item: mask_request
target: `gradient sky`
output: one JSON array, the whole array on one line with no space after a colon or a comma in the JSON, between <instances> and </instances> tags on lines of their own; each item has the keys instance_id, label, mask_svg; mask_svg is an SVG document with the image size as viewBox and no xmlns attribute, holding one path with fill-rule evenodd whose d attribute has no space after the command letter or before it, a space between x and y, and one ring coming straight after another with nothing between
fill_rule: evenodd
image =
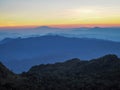
<instances>
[{"instance_id":1,"label":"gradient sky","mask_svg":"<svg viewBox=\"0 0 120 90\"><path fill-rule=\"evenodd\" d=\"M45 25L52 26L60 26L64 27L67 26L67 27L71 26L75 27L73 26L120 26L120 0L0 0L0 27L7 27L12 26L10 27L23 26L47 26Z\"/></svg>"}]
</instances>

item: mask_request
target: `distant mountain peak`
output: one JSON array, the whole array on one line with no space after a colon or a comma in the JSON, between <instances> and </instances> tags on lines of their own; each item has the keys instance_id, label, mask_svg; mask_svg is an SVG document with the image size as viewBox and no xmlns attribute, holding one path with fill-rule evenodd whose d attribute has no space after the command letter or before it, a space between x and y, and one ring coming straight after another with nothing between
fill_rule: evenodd
<instances>
[{"instance_id":1,"label":"distant mountain peak","mask_svg":"<svg viewBox=\"0 0 120 90\"><path fill-rule=\"evenodd\" d=\"M102 27L92 27L94 28L90 28L93 29L102 29Z\"/></svg>"},{"instance_id":2,"label":"distant mountain peak","mask_svg":"<svg viewBox=\"0 0 120 90\"><path fill-rule=\"evenodd\" d=\"M102 28L100 27L93 27L96 28Z\"/></svg>"},{"instance_id":3,"label":"distant mountain peak","mask_svg":"<svg viewBox=\"0 0 120 90\"><path fill-rule=\"evenodd\" d=\"M40 26L35 29L51 29L53 27L45 26Z\"/></svg>"}]
</instances>

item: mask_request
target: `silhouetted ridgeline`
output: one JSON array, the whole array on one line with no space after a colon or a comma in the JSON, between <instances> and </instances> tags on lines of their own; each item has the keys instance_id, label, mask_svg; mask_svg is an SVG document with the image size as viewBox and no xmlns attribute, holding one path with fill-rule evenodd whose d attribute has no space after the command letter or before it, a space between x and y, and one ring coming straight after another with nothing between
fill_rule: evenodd
<instances>
[{"instance_id":1,"label":"silhouetted ridgeline","mask_svg":"<svg viewBox=\"0 0 120 90\"><path fill-rule=\"evenodd\" d=\"M120 58L119 58L115 55L106 55L106 56L88 61L83 61L79 59L75 58L64 62L60 62L53 64L43 64L35 66L34 66L27 72L23 72L22 74L18 75L13 73L9 70L1 63L0 64L0 90L120 90Z\"/></svg>"}]
</instances>

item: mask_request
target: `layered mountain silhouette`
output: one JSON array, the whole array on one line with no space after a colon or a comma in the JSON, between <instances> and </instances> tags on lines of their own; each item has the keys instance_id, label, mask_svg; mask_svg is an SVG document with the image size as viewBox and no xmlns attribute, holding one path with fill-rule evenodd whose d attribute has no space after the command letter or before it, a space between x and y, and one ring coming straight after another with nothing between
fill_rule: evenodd
<instances>
[{"instance_id":1,"label":"layered mountain silhouette","mask_svg":"<svg viewBox=\"0 0 120 90\"><path fill-rule=\"evenodd\" d=\"M44 26L38 26L40 27L30 28L0 28L0 40L2 40L7 37L10 38L23 37L27 37L38 36L51 34L54 35L59 35L69 37L73 37L82 38L86 37L87 38L92 38L103 39L107 40L118 41L119 43L120 39L119 41L120 35L119 36L120 31L120 27L105 27L107 28L100 27L86 28L88 27L74 28L59 28Z\"/></svg>"},{"instance_id":2,"label":"layered mountain silhouette","mask_svg":"<svg viewBox=\"0 0 120 90\"><path fill-rule=\"evenodd\" d=\"M9 70L1 63L0 64L0 90L42 90L119 90L120 88L120 77L119 79L120 73L120 58L119 58L115 55L111 55L111 54L99 58L90 60L88 61L84 61L77 58L76 58L62 62L54 63L56 64L43 64L34 66L27 72L23 72L23 73L18 75L14 73Z\"/></svg>"},{"instance_id":3,"label":"layered mountain silhouette","mask_svg":"<svg viewBox=\"0 0 120 90\"><path fill-rule=\"evenodd\" d=\"M1 41L0 48L0 59L12 70L16 72L20 72L28 70L31 66L42 63L45 64L49 63L53 63L66 60L72 58L76 58L74 57L80 58L83 60L87 60L108 54L115 54L119 56L120 56L120 43L118 42L109 41L105 40L94 39L82 38L71 38L59 36L46 35L48 36L35 37L25 38L20 38L12 39L8 38Z\"/></svg>"}]
</instances>

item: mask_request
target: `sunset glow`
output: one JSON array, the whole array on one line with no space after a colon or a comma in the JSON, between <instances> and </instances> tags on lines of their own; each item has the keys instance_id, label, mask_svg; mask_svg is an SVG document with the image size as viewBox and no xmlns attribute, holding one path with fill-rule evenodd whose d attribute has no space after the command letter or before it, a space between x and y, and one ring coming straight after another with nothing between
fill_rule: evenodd
<instances>
[{"instance_id":1,"label":"sunset glow","mask_svg":"<svg viewBox=\"0 0 120 90\"><path fill-rule=\"evenodd\" d=\"M119 27L120 25L120 1L118 0L78 0L74 1L76 0L39 0L0 0L0 27L27 27L46 26L65 27L93 27L97 26L110 27Z\"/></svg>"}]
</instances>

